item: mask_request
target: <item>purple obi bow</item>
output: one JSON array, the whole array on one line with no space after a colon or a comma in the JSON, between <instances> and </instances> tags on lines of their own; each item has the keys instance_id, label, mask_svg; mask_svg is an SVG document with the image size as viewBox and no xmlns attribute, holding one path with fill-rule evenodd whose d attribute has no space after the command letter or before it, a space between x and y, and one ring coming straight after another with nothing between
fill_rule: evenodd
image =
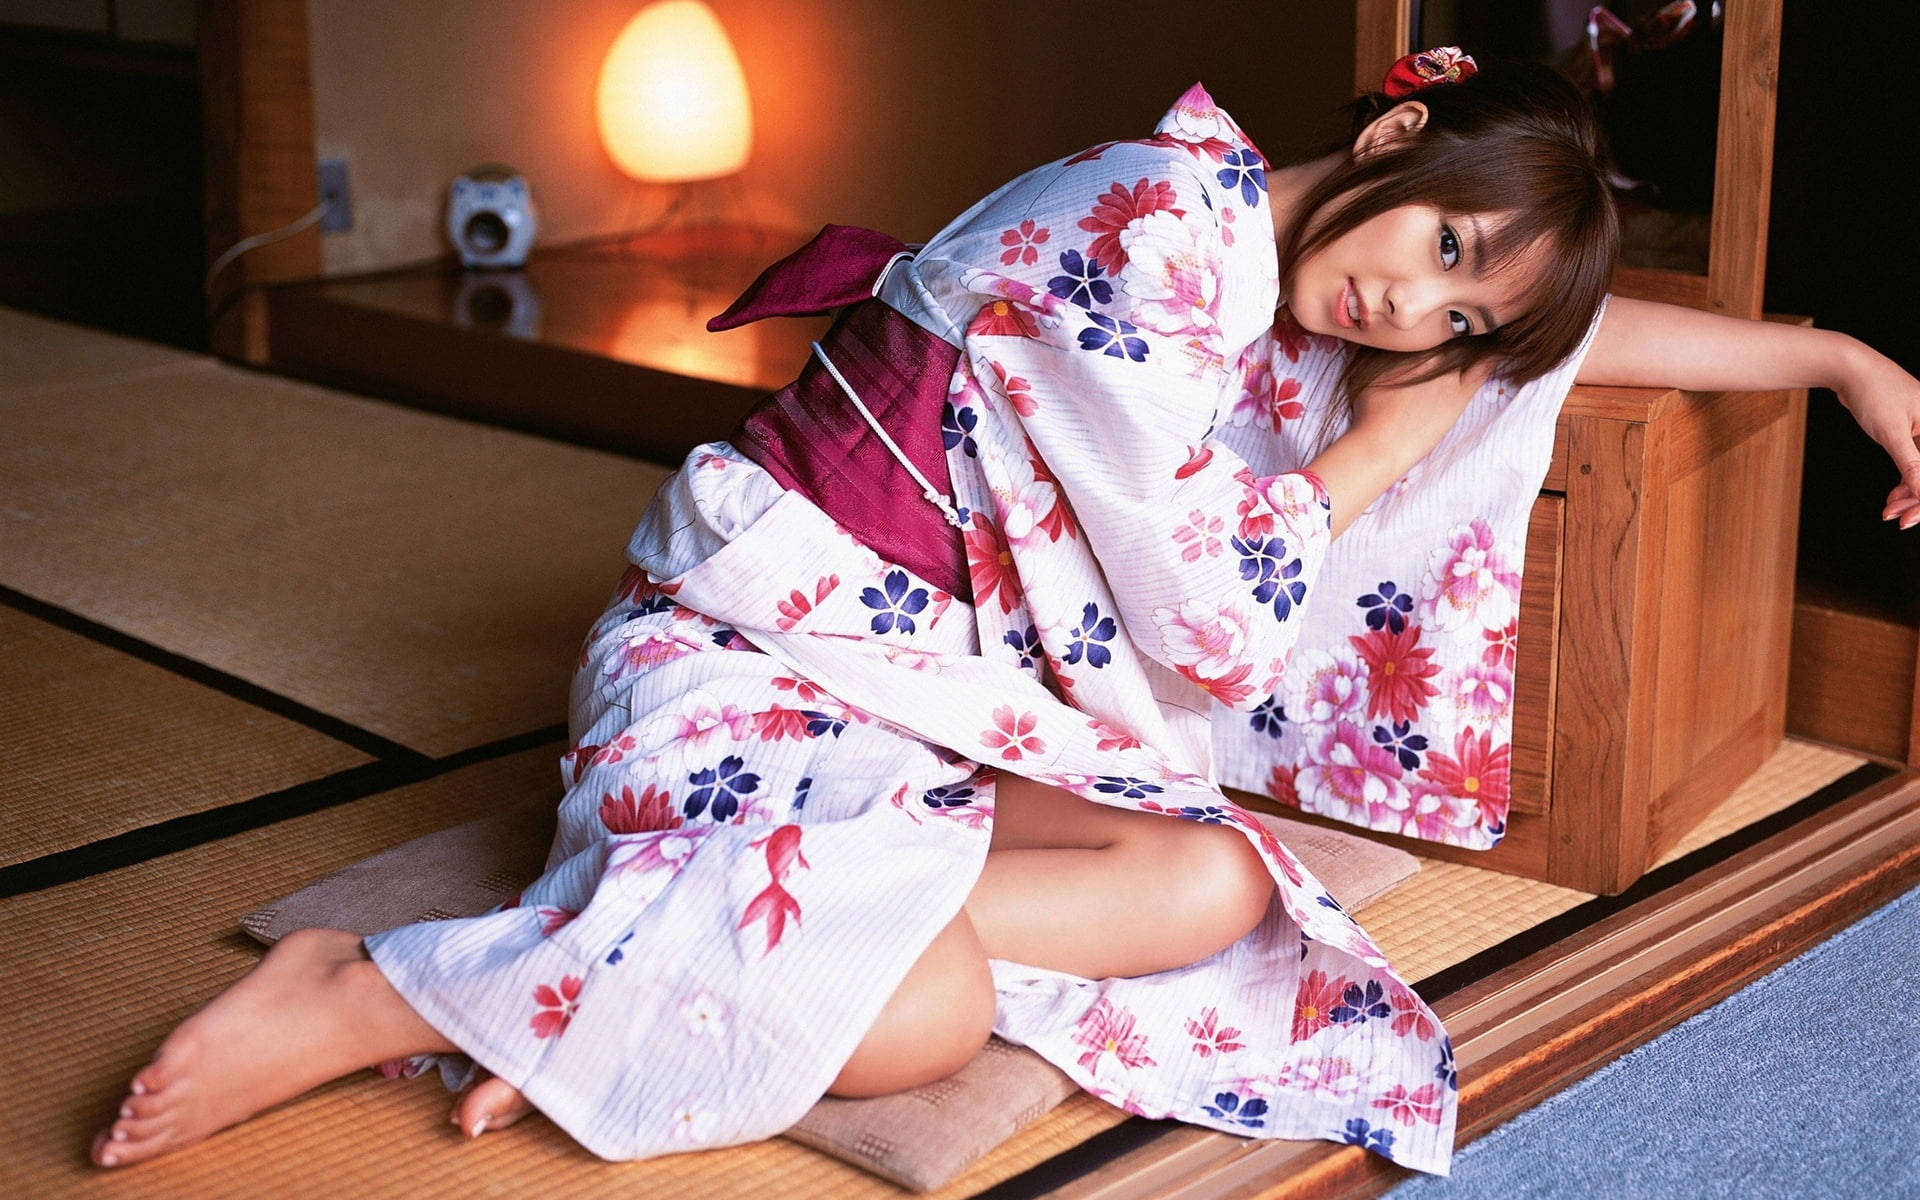
<instances>
[{"instance_id":1,"label":"purple obi bow","mask_svg":"<svg viewBox=\"0 0 1920 1200\"><path fill-rule=\"evenodd\" d=\"M726 311L708 322L709 331L729 329L768 317L812 315L844 308L820 342L825 354L915 467L941 490L950 488L941 429L942 413L959 350L872 296L881 274L906 245L874 231L830 224L807 245L769 268ZM962 600L972 599L963 536L922 493L921 486L869 426L817 358L809 358L798 379L755 406L729 440L784 486L803 494L865 545Z\"/></svg>"}]
</instances>

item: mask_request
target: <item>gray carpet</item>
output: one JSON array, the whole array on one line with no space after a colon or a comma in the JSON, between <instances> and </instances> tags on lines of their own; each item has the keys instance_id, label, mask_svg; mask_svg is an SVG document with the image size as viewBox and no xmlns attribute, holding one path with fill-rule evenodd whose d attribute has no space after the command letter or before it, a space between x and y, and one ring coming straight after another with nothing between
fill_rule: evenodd
<instances>
[{"instance_id":1,"label":"gray carpet","mask_svg":"<svg viewBox=\"0 0 1920 1200\"><path fill-rule=\"evenodd\" d=\"M1633 1200L1790 1197L1794 1200L1920 1197L1920 950L1920 888L1857 922L1822 944L1463 1149L1456 1157L1452 1179L1419 1177L1388 1193L1395 1200L1474 1197Z\"/></svg>"}]
</instances>

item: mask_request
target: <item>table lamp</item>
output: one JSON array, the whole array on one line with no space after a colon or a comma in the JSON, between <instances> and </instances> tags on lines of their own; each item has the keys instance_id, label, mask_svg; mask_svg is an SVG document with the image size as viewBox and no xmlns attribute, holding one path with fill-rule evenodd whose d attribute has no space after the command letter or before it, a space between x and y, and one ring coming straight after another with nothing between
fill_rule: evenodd
<instances>
[{"instance_id":1,"label":"table lamp","mask_svg":"<svg viewBox=\"0 0 1920 1200\"><path fill-rule=\"evenodd\" d=\"M739 171L748 160L752 138L747 88L740 62L716 15L703 0L661 0L638 11L614 40L599 75L596 97L599 128L609 155L623 172L642 182L683 184L722 177Z\"/></svg>"}]
</instances>

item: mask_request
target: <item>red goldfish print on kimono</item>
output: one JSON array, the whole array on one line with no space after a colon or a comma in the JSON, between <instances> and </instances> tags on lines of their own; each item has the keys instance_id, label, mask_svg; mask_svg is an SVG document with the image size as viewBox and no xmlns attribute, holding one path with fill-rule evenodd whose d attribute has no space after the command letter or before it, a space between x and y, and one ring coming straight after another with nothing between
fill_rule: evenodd
<instances>
[{"instance_id":1,"label":"red goldfish print on kimono","mask_svg":"<svg viewBox=\"0 0 1920 1200\"><path fill-rule=\"evenodd\" d=\"M767 924L767 951L771 952L780 942L789 915L798 925L801 915L801 907L781 884L796 864L804 870L811 867L801 852L802 827L796 824L782 825L766 837L750 843L753 848L765 847L771 880L769 885L750 902L736 928L743 929L756 921L765 920Z\"/></svg>"}]
</instances>

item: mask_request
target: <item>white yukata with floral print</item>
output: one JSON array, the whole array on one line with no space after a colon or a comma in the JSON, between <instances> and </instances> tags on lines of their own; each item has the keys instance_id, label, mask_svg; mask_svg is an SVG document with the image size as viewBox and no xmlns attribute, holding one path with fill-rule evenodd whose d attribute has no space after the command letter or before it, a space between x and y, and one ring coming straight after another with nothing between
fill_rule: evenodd
<instances>
[{"instance_id":1,"label":"white yukata with floral print","mask_svg":"<svg viewBox=\"0 0 1920 1200\"><path fill-rule=\"evenodd\" d=\"M1246 716L1279 690L1330 540L1324 494L1307 474L1257 474L1214 434L1241 394L1249 354L1271 345L1277 265L1262 162L1236 126L1196 86L1147 139L1106 145L1029 173L982 201L886 277L882 299L962 349L946 415L947 460L971 570L971 606L881 558L727 445L702 447L662 489L631 541L629 573L582 650L558 837L546 873L503 912L405 928L368 940L374 960L421 1015L597 1154L620 1159L763 1138L789 1127L825 1091L912 963L965 902L988 850L996 773L1011 770L1104 804L1236 826L1263 852L1277 887L1265 922L1233 947L1187 968L1139 978L1098 980L995 961L999 1035L1034 1048L1092 1092L1130 1111L1255 1136L1346 1140L1423 1171L1447 1169L1456 1101L1451 1049L1432 1014L1282 844L1218 790L1209 743L1215 703Z\"/></svg>"}]
</instances>

